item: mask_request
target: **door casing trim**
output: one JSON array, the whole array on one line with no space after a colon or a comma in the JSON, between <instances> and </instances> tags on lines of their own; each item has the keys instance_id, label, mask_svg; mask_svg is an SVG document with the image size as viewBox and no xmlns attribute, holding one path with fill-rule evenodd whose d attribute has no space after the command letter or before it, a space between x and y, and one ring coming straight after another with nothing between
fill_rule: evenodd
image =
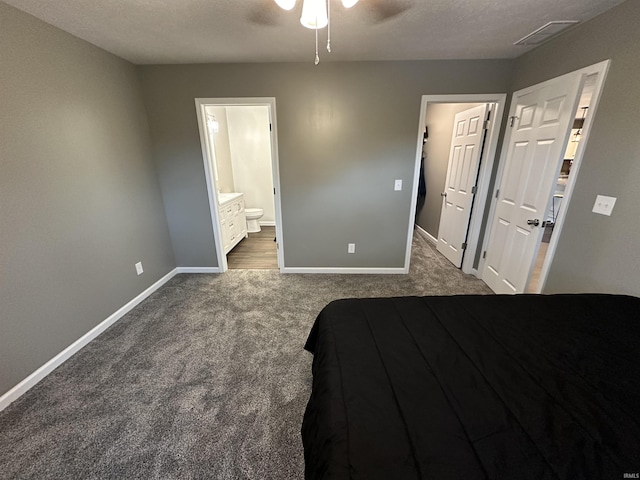
<instances>
[{"instance_id":1,"label":"door casing trim","mask_svg":"<svg viewBox=\"0 0 640 480\"><path fill-rule=\"evenodd\" d=\"M218 211L219 205L216 193L216 188L212 166L207 145L207 130L204 110L206 106L268 106L271 126L271 157L274 192L275 224L276 228L278 269L283 272L284 267L284 253L282 215L281 210L280 181L277 137L276 104L276 97L248 97L246 98L195 98L196 112L199 130L207 189L218 265L220 272L226 272L228 268L227 259L224 253L223 244L221 236L221 226Z\"/></svg>"}]
</instances>

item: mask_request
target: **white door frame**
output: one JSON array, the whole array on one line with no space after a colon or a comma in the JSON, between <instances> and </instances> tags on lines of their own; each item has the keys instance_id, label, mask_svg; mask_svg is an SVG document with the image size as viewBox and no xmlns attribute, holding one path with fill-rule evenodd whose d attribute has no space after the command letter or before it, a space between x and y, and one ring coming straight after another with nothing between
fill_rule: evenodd
<instances>
[{"instance_id":1,"label":"white door frame","mask_svg":"<svg viewBox=\"0 0 640 480\"><path fill-rule=\"evenodd\" d=\"M582 129L581 140L578 146L564 192L564 196L555 223L553 232L541 271L540 278L535 293L541 293L546 283L551 264L557 247L566 216L567 211L582 162L583 157L590 133L593 120L595 116L611 60L606 60L596 64L544 81L518 91L523 92L537 88L546 83L568 75L583 75L582 84L577 95L581 94L586 77L593 74L597 74L596 82L589 106L589 111ZM489 228L492 222L497 204L495 189L491 199L490 211L487 220L487 228L481 251L486 252L490 239L490 233ZM494 188L498 189L503 175L507 151L503 148L500 157ZM485 260L482 254L478 267L478 277L482 278L481 273L484 267ZM535 255L531 267L532 269L535 262ZM530 271L529 280L531 275Z\"/></svg>"},{"instance_id":2,"label":"white door frame","mask_svg":"<svg viewBox=\"0 0 640 480\"><path fill-rule=\"evenodd\" d=\"M420 115L418 125L418 135L411 209L405 261L405 272L408 273L409 268L417 202L418 186L423 143L423 136L426 124L426 114L429 103L495 103L496 107L491 116L488 134L482 155L476 184L477 188L471 214L467 236L467 246L461 268L464 273L478 275L477 271L472 267L478 248L479 238L488 192L491 175L494 164L507 96L504 92L495 94L463 94L441 95L423 95L421 101Z\"/></svg>"},{"instance_id":3,"label":"white door frame","mask_svg":"<svg viewBox=\"0 0 640 480\"><path fill-rule=\"evenodd\" d=\"M264 106L268 107L271 126L271 151L275 217L276 228L278 269L282 272L284 267L283 254L284 247L283 242L283 231L281 210L279 165L277 137L276 106L275 97L257 97L255 98L195 98L195 102L204 166L204 173L207 186L211 217L219 271L224 272L228 270L227 260L222 244L220 219L218 213L219 204L218 203L216 179L214 177L213 160L210 156L209 138L205 116L205 106Z\"/></svg>"}]
</instances>

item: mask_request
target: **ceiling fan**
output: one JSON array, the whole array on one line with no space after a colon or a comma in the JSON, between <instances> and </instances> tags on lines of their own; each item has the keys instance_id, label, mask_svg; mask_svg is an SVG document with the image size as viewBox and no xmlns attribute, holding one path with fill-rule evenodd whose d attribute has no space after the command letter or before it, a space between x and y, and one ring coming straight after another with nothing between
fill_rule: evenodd
<instances>
[{"instance_id":1,"label":"ceiling fan","mask_svg":"<svg viewBox=\"0 0 640 480\"><path fill-rule=\"evenodd\" d=\"M315 30L316 38L316 51L315 64L319 64L318 44L318 30L327 27L327 51L331 52L330 36L331 28L331 12L332 4L338 0L301 0L302 7L300 21L303 27ZM415 0L361 0L359 7L367 11L366 18L371 19L372 23L378 24L388 20L408 10L413 4ZM278 25L286 11L292 11L296 5L297 0L261 0L260 4L249 14L248 19L253 23L268 26ZM353 8L360 0L341 0L340 2L345 9Z\"/></svg>"},{"instance_id":2,"label":"ceiling fan","mask_svg":"<svg viewBox=\"0 0 640 480\"><path fill-rule=\"evenodd\" d=\"M360 0L347 0L347 9L359 2L358 8L366 12L365 17L369 19L373 24L381 23L401 14L411 8L416 0ZM283 10L292 10L296 4L305 3L302 1L286 0L282 0L285 5L290 5L290 8L279 7L279 4L274 0L260 0L256 5L252 6L248 18L253 23L268 26L277 26L285 13ZM346 6L344 2L341 2L343 6ZM332 3L336 0L330 0Z\"/></svg>"}]
</instances>

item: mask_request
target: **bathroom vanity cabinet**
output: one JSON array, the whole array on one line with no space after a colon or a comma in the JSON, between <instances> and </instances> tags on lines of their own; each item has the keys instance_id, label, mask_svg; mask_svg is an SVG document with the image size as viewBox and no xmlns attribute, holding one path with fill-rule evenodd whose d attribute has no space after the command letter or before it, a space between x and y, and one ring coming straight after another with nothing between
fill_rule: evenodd
<instances>
[{"instance_id":1,"label":"bathroom vanity cabinet","mask_svg":"<svg viewBox=\"0 0 640 480\"><path fill-rule=\"evenodd\" d=\"M224 253L225 255L235 247L243 238L247 237L244 197L242 193L221 193L218 198L219 200L219 215L221 226L221 231Z\"/></svg>"}]
</instances>

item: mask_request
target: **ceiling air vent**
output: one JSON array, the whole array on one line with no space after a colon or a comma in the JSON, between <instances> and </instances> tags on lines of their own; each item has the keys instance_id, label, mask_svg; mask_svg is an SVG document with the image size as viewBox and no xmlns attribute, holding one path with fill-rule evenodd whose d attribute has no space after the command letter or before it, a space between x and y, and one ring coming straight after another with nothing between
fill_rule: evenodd
<instances>
[{"instance_id":1,"label":"ceiling air vent","mask_svg":"<svg viewBox=\"0 0 640 480\"><path fill-rule=\"evenodd\" d=\"M514 43L514 45L538 45L557 35L564 30L580 22L575 20L573 21L552 21L535 30L521 39Z\"/></svg>"}]
</instances>

